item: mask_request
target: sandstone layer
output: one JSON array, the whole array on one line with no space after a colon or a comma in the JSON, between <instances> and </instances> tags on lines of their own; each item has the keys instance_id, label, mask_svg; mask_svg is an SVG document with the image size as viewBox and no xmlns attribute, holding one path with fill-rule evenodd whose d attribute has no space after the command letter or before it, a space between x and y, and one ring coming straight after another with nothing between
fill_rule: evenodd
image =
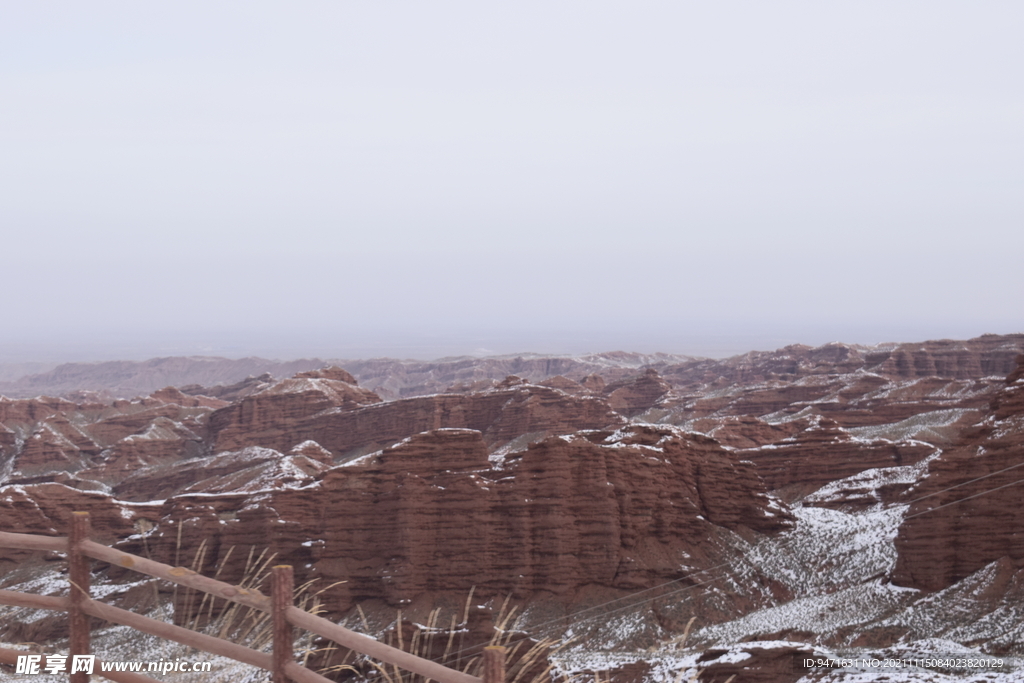
<instances>
[{"instance_id":1,"label":"sandstone layer","mask_svg":"<svg viewBox=\"0 0 1024 683\"><path fill-rule=\"evenodd\" d=\"M481 597L510 594L523 599L543 592L568 601L579 588L590 584L630 590L681 577L681 568L710 565L721 559L721 533L773 533L788 527L792 518L765 490L751 466L734 460L712 440L670 428L633 427L615 431L586 432L546 439L500 459L491 458L482 432L466 429L439 429L415 435L392 447L320 473L307 485L276 487L243 495L228 490L218 497L179 495L165 502L148 549L165 558L177 549L177 524L183 524L183 546L191 551L205 540L207 568L217 567L230 547L268 547L326 585L346 581L329 593L330 607L339 610L374 597L399 606L425 594L465 594L473 585ZM241 557L220 570L227 577L241 573Z\"/></svg>"},{"instance_id":2,"label":"sandstone layer","mask_svg":"<svg viewBox=\"0 0 1024 683\"><path fill-rule=\"evenodd\" d=\"M445 394L399 400L383 403L371 391L359 395L361 402L353 400L347 404L310 385L299 385L300 391L288 380L213 413L209 420L215 451L260 446L286 451L302 441L313 440L339 457L383 447L420 432L445 428L464 428L480 431L490 445L502 444L525 435L557 434L620 423L624 420L601 398L573 396L553 388L527 384L518 378L510 377L489 391L469 394Z\"/></svg>"},{"instance_id":3,"label":"sandstone layer","mask_svg":"<svg viewBox=\"0 0 1024 683\"><path fill-rule=\"evenodd\" d=\"M737 455L753 462L758 473L770 490L796 487L806 493L817 489L830 482L848 477L868 469L912 465L935 453L935 447L923 442L895 442L887 440L868 441L854 438L834 422L826 418L816 417L808 421L805 429L780 441L758 447L736 450Z\"/></svg>"},{"instance_id":4,"label":"sandstone layer","mask_svg":"<svg viewBox=\"0 0 1024 683\"><path fill-rule=\"evenodd\" d=\"M1020 503L1024 489L1024 359L1023 355L1014 372L1007 377L1004 388L992 399L988 413L982 421L964 432L955 446L930 463L927 477L912 493L914 499L896 540L899 557L893 579L900 584L934 590L944 588L1001 558L1007 558L1014 569L1024 568L1024 507Z\"/></svg>"}]
</instances>

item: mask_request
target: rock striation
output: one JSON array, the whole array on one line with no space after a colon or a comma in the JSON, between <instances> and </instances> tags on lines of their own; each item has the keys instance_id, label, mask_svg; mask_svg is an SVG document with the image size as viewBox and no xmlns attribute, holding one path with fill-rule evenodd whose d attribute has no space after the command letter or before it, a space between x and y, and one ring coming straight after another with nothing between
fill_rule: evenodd
<instances>
[{"instance_id":1,"label":"rock striation","mask_svg":"<svg viewBox=\"0 0 1024 683\"><path fill-rule=\"evenodd\" d=\"M896 538L898 558L892 579L898 584L932 590L942 590L994 561L1006 558L1014 570L1024 569L1024 507L1020 504L1024 483L1024 359L1022 355L1014 372L1006 378L1003 389L993 397L984 419L965 431L955 445L929 464L927 478L911 492L914 500Z\"/></svg>"},{"instance_id":2,"label":"rock striation","mask_svg":"<svg viewBox=\"0 0 1024 683\"><path fill-rule=\"evenodd\" d=\"M274 487L245 496L191 497L186 493L164 502L149 549L158 556L173 553L180 523L184 547L192 549L205 540L209 566L218 566L229 547L267 547L327 584L345 581L329 593L331 609L342 611L357 602L376 598L398 607L426 594L465 594L473 585L481 597L510 594L523 599L545 593L567 601L584 585L633 590L680 577L680 567L714 564L722 555L718 539L724 532L771 534L789 527L792 519L785 507L769 496L750 465L737 462L713 440L668 427L638 426L612 431L588 431L548 438L500 459L490 455L484 435L477 430L442 428L414 435L393 446L319 473L311 483L286 488ZM226 577L242 571L239 564L220 569Z\"/></svg>"},{"instance_id":3,"label":"rock striation","mask_svg":"<svg viewBox=\"0 0 1024 683\"><path fill-rule=\"evenodd\" d=\"M660 399L671 391L672 387L660 377L656 369L648 368L638 377L611 383L603 388L602 392L607 398L610 406L616 411L628 417L636 415L654 406Z\"/></svg>"},{"instance_id":4,"label":"rock striation","mask_svg":"<svg viewBox=\"0 0 1024 683\"><path fill-rule=\"evenodd\" d=\"M849 477L869 469L913 465L935 453L937 448L926 443L913 441L867 440L856 438L833 421L816 415L804 422L807 428L785 439L758 447L736 450L737 455L752 462L763 481L772 490L796 487L805 493L819 488L830 482Z\"/></svg>"},{"instance_id":5,"label":"rock striation","mask_svg":"<svg viewBox=\"0 0 1024 683\"><path fill-rule=\"evenodd\" d=\"M1016 357L1024 351L1024 334L1006 335L986 335L968 340L940 340L911 343L890 343L867 346L832 343L819 347L795 344L775 351L749 353L722 360L697 359L665 367L658 366L659 372L675 387L698 386L723 380L729 383L751 385L778 379L792 381L807 376L868 373L891 379L933 378L963 380L1006 376L1016 365Z\"/></svg>"},{"instance_id":6,"label":"rock striation","mask_svg":"<svg viewBox=\"0 0 1024 683\"><path fill-rule=\"evenodd\" d=\"M208 452L205 442L205 419L214 407L223 406L224 402L206 397L188 396L172 388L166 388L146 398L132 401L118 400L108 404L87 403L77 404L68 401L43 397L35 399L0 400L0 411L7 421L0 433L0 471L6 471L6 482L22 484L51 481L59 474L72 485L84 488L101 488L135 470L169 460L198 457Z\"/></svg>"},{"instance_id":7,"label":"rock striation","mask_svg":"<svg viewBox=\"0 0 1024 683\"><path fill-rule=\"evenodd\" d=\"M216 450L229 450L252 445L257 445L286 450L309 437L305 436L310 420L319 414L336 409L347 411L382 402L378 395L357 385L356 380L343 369L333 368L300 373L292 378L277 382L213 413L210 417L209 424Z\"/></svg>"},{"instance_id":8,"label":"rock striation","mask_svg":"<svg viewBox=\"0 0 1024 683\"><path fill-rule=\"evenodd\" d=\"M553 388L529 384L518 378L510 377L489 391L465 394L442 394L381 403L376 394L337 380L287 380L210 415L209 425L216 451L258 446L286 451L305 440L313 440L339 458L379 449L421 432L446 428L465 428L481 432L488 444L493 447L527 435L539 438L546 434L558 434L622 423L623 419L600 397L574 396ZM345 385L337 391L321 388L313 382Z\"/></svg>"},{"instance_id":9,"label":"rock striation","mask_svg":"<svg viewBox=\"0 0 1024 683\"><path fill-rule=\"evenodd\" d=\"M3 531L58 536L66 536L70 523L71 513L76 510L89 512L93 529L93 537L102 542L109 543L116 542L135 533L135 520L142 518L157 519L157 506L126 506L109 494L93 491L84 491L59 483L43 483L29 486L7 486L0 488L0 517L3 521ZM0 568L5 568L5 563L18 563L32 556L32 552L0 547Z\"/></svg>"}]
</instances>

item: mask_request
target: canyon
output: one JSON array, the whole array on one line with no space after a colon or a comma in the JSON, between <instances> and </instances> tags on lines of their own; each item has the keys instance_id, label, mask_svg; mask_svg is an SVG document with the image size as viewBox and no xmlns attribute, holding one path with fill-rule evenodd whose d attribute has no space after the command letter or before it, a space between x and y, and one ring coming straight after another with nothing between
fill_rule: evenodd
<instances>
[{"instance_id":1,"label":"canyon","mask_svg":"<svg viewBox=\"0 0 1024 683\"><path fill-rule=\"evenodd\" d=\"M915 647L966 648L1007 656L1024 655L1024 513L1019 503L1024 477L1024 335L986 335L975 339L877 345L792 346L723 359L617 352L576 357L521 356L420 361L278 361L181 358L132 363L72 364L0 383L0 515L3 531L64 535L72 510L89 511L96 541L240 583L260 552L295 566L298 583L316 581L325 613L337 621L361 620L383 633L398 611L419 624L435 609L456 615L470 593L485 612L506 601L520 609L519 629L533 637L576 638L554 661L563 673L603 671L615 681L661 681L672 666L702 671L700 680L797 680L808 673L780 663L802 655L865 647L876 653ZM0 622L0 637L9 642L59 638L60 621L11 609ZM30 583L53 559L0 547L2 587ZM111 585L111 600L143 609L147 598L138 590L115 590L130 574L112 567L100 577ZM195 611L194 595L170 596L178 621Z\"/></svg>"}]
</instances>

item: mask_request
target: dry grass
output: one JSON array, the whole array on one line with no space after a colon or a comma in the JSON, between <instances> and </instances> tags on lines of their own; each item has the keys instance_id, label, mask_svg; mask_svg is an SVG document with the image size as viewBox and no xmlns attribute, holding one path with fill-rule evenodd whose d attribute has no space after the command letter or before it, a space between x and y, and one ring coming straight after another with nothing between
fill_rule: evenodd
<instances>
[{"instance_id":1,"label":"dry grass","mask_svg":"<svg viewBox=\"0 0 1024 683\"><path fill-rule=\"evenodd\" d=\"M398 609L393 625L384 636L384 642L410 653L475 676L482 676L482 652L485 645L506 647L506 683L607 683L607 675L593 674L567 676L554 673L550 659L572 643L548 637L535 641L520 629L521 618L509 597L503 601L494 618L494 630L487 642L467 643L469 620L475 589L471 589L460 613L452 613L442 624L442 608L431 610L424 624L411 625ZM186 588L180 604L176 584L171 603L182 605L185 613L174 619L183 626L261 651L272 649L272 618L267 613L203 594L200 599L194 589ZM307 633L295 644L303 665L309 665L311 661L325 663L318 672L331 678L355 682L372 681L378 683L427 683L428 679L390 664L377 661L332 643L317 647L315 635ZM252 589L263 585L269 577L276 554L265 549L257 554L255 547L250 547L239 587ZM315 590L316 579L295 587L294 605L315 615L324 612L321 596L339 583ZM190 565L195 572L204 566L208 549L205 539L195 551ZM219 562L213 578L219 578L236 550L232 546ZM682 635L670 642L673 650L685 644L695 620L691 619ZM368 620L360 605L355 608L364 632L372 636ZM217 676L206 675L206 683L220 683ZM174 558L180 559L180 532Z\"/></svg>"},{"instance_id":2,"label":"dry grass","mask_svg":"<svg viewBox=\"0 0 1024 683\"><path fill-rule=\"evenodd\" d=\"M550 658L571 643L545 637L535 642L517 628L519 621L516 607L509 608L510 598L505 599L495 615L493 633L488 641L467 644L469 617L474 590L470 590L461 614L451 614L446 623L441 623L442 608L432 609L423 625L410 625L398 609L393 626L383 638L388 644L408 652L437 662L454 669L477 676L482 676L482 650L488 646L500 646L506 649L506 683L549 683L600 682L600 676L578 676L568 677L554 674ZM352 681L374 680L384 683L427 683L428 679L389 664L377 662L356 653L329 645L324 654L341 656L341 661L325 667L320 672L326 675L348 673ZM367 618L358 605L357 610L364 629L369 631ZM406 633L411 626L411 637Z\"/></svg>"},{"instance_id":3,"label":"dry grass","mask_svg":"<svg viewBox=\"0 0 1024 683\"><path fill-rule=\"evenodd\" d=\"M184 598L185 604L189 606L189 613L182 617L181 622L185 627L261 651L270 651L273 641L271 614L235 603L213 598L204 592L197 608L193 609L195 594L194 589L187 589ZM270 553L265 549L257 555L253 546L247 557L242 579L237 585L246 589L254 589L264 584L270 576L272 564L277 557L276 553ZM335 583L314 591L318 578L295 587L292 601L298 608L313 614L320 614L324 611L321 600L322 594L343 582ZM191 568L196 571L203 566L206 550L205 540L197 550ZM307 634L301 649L304 665L314 651L312 647L313 634ZM219 563L213 578L218 579L234 551L233 545Z\"/></svg>"}]
</instances>

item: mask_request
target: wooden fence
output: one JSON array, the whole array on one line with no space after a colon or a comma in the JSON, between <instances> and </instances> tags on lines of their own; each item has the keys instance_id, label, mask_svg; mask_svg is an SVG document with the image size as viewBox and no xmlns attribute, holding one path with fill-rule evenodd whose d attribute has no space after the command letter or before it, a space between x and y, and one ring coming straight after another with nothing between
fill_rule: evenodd
<instances>
[{"instance_id":1,"label":"wooden fence","mask_svg":"<svg viewBox=\"0 0 1024 683\"><path fill-rule=\"evenodd\" d=\"M55 597L0 590L0 604L68 612L70 656L90 654L90 616L123 625L215 655L222 656L273 672L273 683L333 683L328 679L296 662L293 651L293 627L301 628L355 651L441 683L504 683L505 649L500 647L486 647L483 652L483 679L390 646L300 609L293 604L293 574L290 565L273 566L271 577L271 596L206 577L183 567L173 567L108 547L89 540L89 515L84 512L73 512L69 538L0 532L0 547L30 550L66 552L68 557L70 589L69 597ZM89 593L89 557L190 588L270 614L272 619L273 651L269 654L218 638L140 615L92 600ZM151 678L134 673L102 671L97 674L119 683L159 683ZM0 648L0 662L13 663L24 651ZM70 675L70 683L88 683L89 675L78 671ZM93 672L101 670L98 662Z\"/></svg>"}]
</instances>

